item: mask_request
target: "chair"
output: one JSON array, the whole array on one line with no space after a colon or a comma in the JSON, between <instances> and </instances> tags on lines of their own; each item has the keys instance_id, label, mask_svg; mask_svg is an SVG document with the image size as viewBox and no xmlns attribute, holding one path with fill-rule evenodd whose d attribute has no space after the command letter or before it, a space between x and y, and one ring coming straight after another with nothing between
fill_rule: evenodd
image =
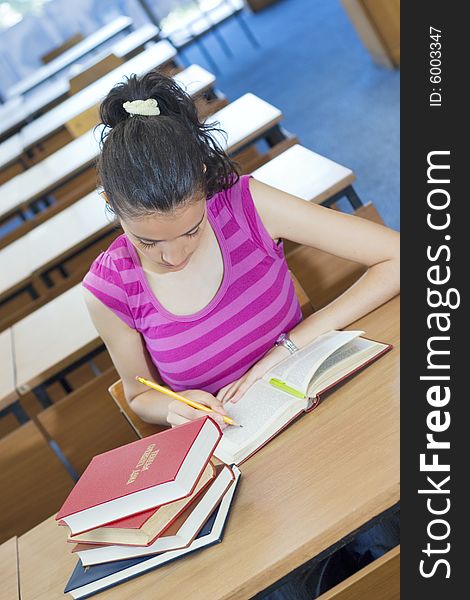
<instances>
[{"instance_id":1,"label":"chair","mask_svg":"<svg viewBox=\"0 0 470 600\"><path fill-rule=\"evenodd\" d=\"M99 107L99 103L89 108L71 119L65 123L65 128L72 137L73 139L77 138L95 126L100 122Z\"/></svg>"},{"instance_id":2,"label":"chair","mask_svg":"<svg viewBox=\"0 0 470 600\"><path fill-rule=\"evenodd\" d=\"M165 427L160 425L150 424L144 421L134 413L130 407L125 397L122 382L122 380L118 380L109 387L109 392L118 406L121 412L139 437L145 437L163 430ZM301 306L304 318L313 312L313 307L307 295L295 276L291 271L291 276L293 281L297 297Z\"/></svg>"},{"instance_id":3,"label":"chair","mask_svg":"<svg viewBox=\"0 0 470 600\"><path fill-rule=\"evenodd\" d=\"M111 53L88 68L84 70L70 79L70 87L69 96L72 96L108 73L123 64L124 60Z\"/></svg>"},{"instance_id":4,"label":"chair","mask_svg":"<svg viewBox=\"0 0 470 600\"><path fill-rule=\"evenodd\" d=\"M78 32L66 40L60 45L48 52L41 56L41 61L45 64L47 64L80 42L83 41L84 37L80 32Z\"/></svg>"},{"instance_id":5,"label":"chair","mask_svg":"<svg viewBox=\"0 0 470 600\"><path fill-rule=\"evenodd\" d=\"M400 546L397 546L356 573L325 593L320 596L317 600L399 600L400 596Z\"/></svg>"},{"instance_id":6,"label":"chair","mask_svg":"<svg viewBox=\"0 0 470 600\"><path fill-rule=\"evenodd\" d=\"M15 535L21 535L57 511L74 485L73 480L33 421L29 421L0 440L0 484L2 491L0 517L0 543Z\"/></svg>"},{"instance_id":7,"label":"chair","mask_svg":"<svg viewBox=\"0 0 470 600\"><path fill-rule=\"evenodd\" d=\"M113 366L99 376L93 378L82 385L45 410L41 411L36 417L48 436L54 440L77 473L81 474L94 456L98 454L136 440L135 432L121 418L118 411L109 398L107 391L110 384L116 377L116 372Z\"/></svg>"}]
</instances>

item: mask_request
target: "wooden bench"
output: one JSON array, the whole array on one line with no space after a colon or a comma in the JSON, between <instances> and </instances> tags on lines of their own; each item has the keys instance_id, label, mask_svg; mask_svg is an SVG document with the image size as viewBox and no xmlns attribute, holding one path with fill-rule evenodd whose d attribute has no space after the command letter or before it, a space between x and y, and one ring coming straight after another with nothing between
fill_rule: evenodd
<instances>
[{"instance_id":1,"label":"wooden bench","mask_svg":"<svg viewBox=\"0 0 470 600\"><path fill-rule=\"evenodd\" d=\"M14 177L26 169L29 164L29 161L23 151L22 139L20 133L16 133L0 144L0 185Z\"/></svg>"},{"instance_id":2,"label":"wooden bench","mask_svg":"<svg viewBox=\"0 0 470 600\"><path fill-rule=\"evenodd\" d=\"M90 67L75 75L70 80L70 88L69 95L72 96L82 90L113 70L116 69L123 64L124 60L112 53L109 54Z\"/></svg>"},{"instance_id":3,"label":"wooden bench","mask_svg":"<svg viewBox=\"0 0 470 600\"><path fill-rule=\"evenodd\" d=\"M83 33L77 32L64 41L64 42L41 56L40 58L43 64L47 64L51 62L59 56L80 42L84 40Z\"/></svg>"},{"instance_id":4,"label":"wooden bench","mask_svg":"<svg viewBox=\"0 0 470 600\"><path fill-rule=\"evenodd\" d=\"M319 596L318 600L400 600L400 546L397 546L356 573L330 590Z\"/></svg>"},{"instance_id":5,"label":"wooden bench","mask_svg":"<svg viewBox=\"0 0 470 600\"><path fill-rule=\"evenodd\" d=\"M50 81L48 86L43 86L24 97L18 96L9 100L0 107L0 142L17 132L29 121L40 116L69 97L70 86L68 77L72 76L95 63L110 52L124 60L129 60L144 50L144 47L158 37L159 30L153 24L147 23L117 42L104 52L94 56L91 60L87 58L83 64L76 63L69 69L69 76L65 75Z\"/></svg>"},{"instance_id":6,"label":"wooden bench","mask_svg":"<svg viewBox=\"0 0 470 600\"><path fill-rule=\"evenodd\" d=\"M58 510L73 486L73 480L34 422L30 421L6 436L0 439L0 484L2 491L0 517L0 541L6 540L13 535L21 535Z\"/></svg>"},{"instance_id":7,"label":"wooden bench","mask_svg":"<svg viewBox=\"0 0 470 600\"><path fill-rule=\"evenodd\" d=\"M330 205L337 199L339 194L345 194L356 178L352 170L311 150L297 144L283 152L252 173L254 178L273 187L313 203Z\"/></svg>"},{"instance_id":8,"label":"wooden bench","mask_svg":"<svg viewBox=\"0 0 470 600\"><path fill-rule=\"evenodd\" d=\"M48 436L55 441L76 472L80 475L94 456L121 445L135 441L137 437L134 431L122 418L115 404L109 396L108 388L117 376L115 369L111 367L100 375L95 377L48 408L37 414L37 419Z\"/></svg>"},{"instance_id":9,"label":"wooden bench","mask_svg":"<svg viewBox=\"0 0 470 600\"><path fill-rule=\"evenodd\" d=\"M215 122L219 123L218 127L227 135L215 131L214 136L219 143L240 165L243 173L251 172L290 146L296 143L297 139L279 126L283 113L276 107L251 93L247 93L217 112L205 121L209 124ZM268 152L261 153L254 145L263 140L269 148Z\"/></svg>"},{"instance_id":10,"label":"wooden bench","mask_svg":"<svg viewBox=\"0 0 470 600\"><path fill-rule=\"evenodd\" d=\"M96 184L96 177L93 163L99 151L98 143L92 130L66 145L43 161L12 179L0 187L0 193L2 197L2 203L0 207L0 223L5 223L18 216L27 222L29 209L36 213L40 212L36 201L53 192L57 201L55 205L48 208L49 216L68 205L92 190ZM0 247L3 247L33 227L41 218L33 218L15 233L0 239ZM77 180L77 175L82 175L82 180Z\"/></svg>"},{"instance_id":11,"label":"wooden bench","mask_svg":"<svg viewBox=\"0 0 470 600\"><path fill-rule=\"evenodd\" d=\"M81 284L77 284L35 311L12 326L14 361L16 368L16 386L19 394L24 395L63 373L71 366L76 366L82 360L87 359L104 347L91 320L83 298ZM37 397L44 401L46 394Z\"/></svg>"}]
</instances>

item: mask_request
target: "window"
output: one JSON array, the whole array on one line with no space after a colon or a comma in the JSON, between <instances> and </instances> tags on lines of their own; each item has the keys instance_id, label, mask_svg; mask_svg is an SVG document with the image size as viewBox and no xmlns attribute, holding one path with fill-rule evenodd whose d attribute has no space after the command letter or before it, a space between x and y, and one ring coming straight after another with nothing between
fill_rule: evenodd
<instances>
[{"instance_id":1,"label":"window","mask_svg":"<svg viewBox=\"0 0 470 600\"><path fill-rule=\"evenodd\" d=\"M24 15L30 12L36 12L40 10L44 4L51 0L12 0L8 2L3 2L0 0L0 29L6 29L21 21Z\"/></svg>"}]
</instances>

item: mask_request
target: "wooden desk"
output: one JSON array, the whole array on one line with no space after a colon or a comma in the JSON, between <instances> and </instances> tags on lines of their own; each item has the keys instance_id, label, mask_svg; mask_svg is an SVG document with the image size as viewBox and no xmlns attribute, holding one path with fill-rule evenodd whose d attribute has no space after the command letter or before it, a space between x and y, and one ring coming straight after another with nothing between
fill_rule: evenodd
<instances>
[{"instance_id":1,"label":"wooden desk","mask_svg":"<svg viewBox=\"0 0 470 600\"><path fill-rule=\"evenodd\" d=\"M267 131L279 123L282 118L282 112L277 108L251 93L247 93L236 100L207 119L207 123L215 121L220 122L220 128L227 133L227 140L222 136L218 134L214 136L225 149L231 153L235 153L244 146L255 140L263 133Z\"/></svg>"},{"instance_id":2,"label":"wooden desk","mask_svg":"<svg viewBox=\"0 0 470 600\"><path fill-rule=\"evenodd\" d=\"M0 333L0 411L13 403L19 398L16 390L12 343L12 334L10 329Z\"/></svg>"},{"instance_id":3,"label":"wooden desk","mask_svg":"<svg viewBox=\"0 0 470 600\"><path fill-rule=\"evenodd\" d=\"M90 318L82 294L81 284L78 284L18 322L11 329L13 338L14 356L14 363L16 367L16 385L19 394L25 394L34 387L40 385L50 377L102 345L102 343Z\"/></svg>"},{"instance_id":4,"label":"wooden desk","mask_svg":"<svg viewBox=\"0 0 470 600\"><path fill-rule=\"evenodd\" d=\"M2 584L0 587L0 600L19 600L19 580L18 557L17 537L13 537L0 545L0 560L2 575Z\"/></svg>"},{"instance_id":5,"label":"wooden desk","mask_svg":"<svg viewBox=\"0 0 470 600\"><path fill-rule=\"evenodd\" d=\"M20 213L24 210L35 200L51 191L61 183L71 178L93 162L99 152L99 147L98 143L99 135L98 131L91 130L46 158L23 173L13 178L0 187L0 220L5 219L12 213Z\"/></svg>"},{"instance_id":6,"label":"wooden desk","mask_svg":"<svg viewBox=\"0 0 470 600\"><path fill-rule=\"evenodd\" d=\"M311 558L327 550L399 501L399 346L399 298L395 298L375 311L351 325L351 329L364 329L370 337L393 343L393 350L332 393L313 413L302 417L241 466L242 478L229 518L222 543L160 568L102 593L100 598L114 600L189 598L193 600L247 600ZM19 538L21 600L63 600L63 589L77 561L67 551L66 533L50 519Z\"/></svg>"},{"instance_id":7,"label":"wooden desk","mask_svg":"<svg viewBox=\"0 0 470 600\"><path fill-rule=\"evenodd\" d=\"M97 236L111 227L111 217L106 213L104 204L98 194L94 191L12 243L0 250L0 271L2 275L0 286L0 303L7 297L11 296L15 291L29 285L33 286L31 279L34 272L43 272L51 263L61 265L61 257L76 249L86 241Z\"/></svg>"},{"instance_id":8,"label":"wooden desk","mask_svg":"<svg viewBox=\"0 0 470 600\"><path fill-rule=\"evenodd\" d=\"M7 139L7 140L0 144L0 170L6 167L20 158L23 153L23 142L20 133L18 133Z\"/></svg>"},{"instance_id":9,"label":"wooden desk","mask_svg":"<svg viewBox=\"0 0 470 600\"><path fill-rule=\"evenodd\" d=\"M296 144L252 173L253 177L264 183L310 202L321 203L351 185L356 178L352 170L314 152L300 145Z\"/></svg>"},{"instance_id":10,"label":"wooden desk","mask_svg":"<svg viewBox=\"0 0 470 600\"><path fill-rule=\"evenodd\" d=\"M87 54L95 50L113 37L132 27L132 20L130 17L122 16L92 34L68 50L46 65L36 70L33 74L14 85L8 90L7 95L9 98L26 93L30 90L56 75Z\"/></svg>"},{"instance_id":11,"label":"wooden desk","mask_svg":"<svg viewBox=\"0 0 470 600\"><path fill-rule=\"evenodd\" d=\"M44 86L24 97L18 96L8 101L4 107L0 107L0 141L19 130L28 120L32 120L38 113L45 112L52 105L66 99L70 88L67 75L59 79L55 79ZM95 63L101 57L111 52L117 56L127 60L133 57L142 50L145 45L155 39L160 31L152 24L146 24L134 31L102 53L92 58L91 64ZM70 68L69 75L74 74L90 66L90 61L86 61L83 65L77 63Z\"/></svg>"}]
</instances>

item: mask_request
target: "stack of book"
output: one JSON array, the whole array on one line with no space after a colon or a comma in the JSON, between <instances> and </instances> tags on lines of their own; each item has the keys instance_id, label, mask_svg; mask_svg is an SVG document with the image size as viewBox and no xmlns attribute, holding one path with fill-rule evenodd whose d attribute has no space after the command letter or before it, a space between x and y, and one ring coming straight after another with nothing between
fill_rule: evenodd
<instances>
[{"instance_id":1,"label":"stack of book","mask_svg":"<svg viewBox=\"0 0 470 600\"><path fill-rule=\"evenodd\" d=\"M72 551L80 558L64 591L76 598L84 598L198 549L221 541L224 526L240 474L236 466L215 465L214 452L221 437L221 430L214 420L207 416L202 418L131 443L94 457L55 517L58 523L69 528L69 542L74 543Z\"/></svg>"}]
</instances>

